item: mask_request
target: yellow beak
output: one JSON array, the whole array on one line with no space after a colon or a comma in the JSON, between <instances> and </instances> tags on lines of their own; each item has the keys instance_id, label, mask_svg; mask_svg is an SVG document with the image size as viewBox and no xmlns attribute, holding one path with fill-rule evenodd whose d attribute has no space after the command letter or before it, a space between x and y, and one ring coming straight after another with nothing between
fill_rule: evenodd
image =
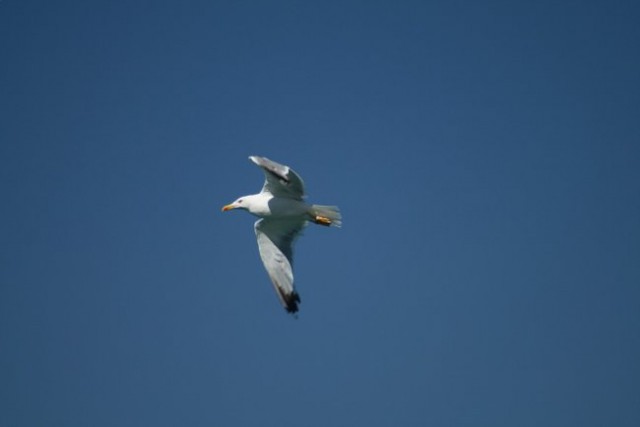
<instances>
[{"instance_id":1,"label":"yellow beak","mask_svg":"<svg viewBox=\"0 0 640 427\"><path fill-rule=\"evenodd\" d=\"M228 205L223 206L221 210L224 211L226 211L231 210L235 208L232 204L228 204Z\"/></svg>"}]
</instances>

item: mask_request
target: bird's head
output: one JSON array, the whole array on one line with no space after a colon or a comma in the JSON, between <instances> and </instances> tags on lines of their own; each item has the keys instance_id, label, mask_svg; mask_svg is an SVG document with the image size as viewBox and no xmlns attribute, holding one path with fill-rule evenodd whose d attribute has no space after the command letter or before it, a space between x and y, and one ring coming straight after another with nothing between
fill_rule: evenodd
<instances>
[{"instance_id":1,"label":"bird's head","mask_svg":"<svg viewBox=\"0 0 640 427\"><path fill-rule=\"evenodd\" d=\"M222 207L222 211L226 211L234 209L248 209L246 197L241 197L239 198L233 202Z\"/></svg>"}]
</instances>

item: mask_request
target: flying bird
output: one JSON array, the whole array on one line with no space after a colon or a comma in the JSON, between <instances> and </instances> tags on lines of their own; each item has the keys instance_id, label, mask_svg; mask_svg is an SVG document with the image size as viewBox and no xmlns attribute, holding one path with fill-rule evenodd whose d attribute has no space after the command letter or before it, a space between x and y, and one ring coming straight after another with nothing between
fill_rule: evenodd
<instances>
[{"instance_id":1,"label":"flying bird","mask_svg":"<svg viewBox=\"0 0 640 427\"><path fill-rule=\"evenodd\" d=\"M260 218L254 225L260 256L278 297L287 312L296 313L301 299L295 289L292 267L294 242L309 221L324 226L341 227L341 215L337 206L307 204L304 200L305 196L304 183L300 176L289 167L260 156L249 156L250 160L263 169L265 176L265 181L260 193L241 197L227 205L223 206L222 210L243 209Z\"/></svg>"}]
</instances>

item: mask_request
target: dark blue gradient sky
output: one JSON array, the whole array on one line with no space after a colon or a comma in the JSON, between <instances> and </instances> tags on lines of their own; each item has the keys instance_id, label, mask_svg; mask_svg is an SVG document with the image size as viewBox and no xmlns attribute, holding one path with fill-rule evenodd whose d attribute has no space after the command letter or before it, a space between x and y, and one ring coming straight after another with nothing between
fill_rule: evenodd
<instances>
[{"instance_id":1,"label":"dark blue gradient sky","mask_svg":"<svg viewBox=\"0 0 640 427\"><path fill-rule=\"evenodd\" d=\"M639 426L640 413L640 12L634 1L488 1L347 1L343 2L155 1L102 2L3 0L0 9L0 426L532 426ZM220 206L262 187L263 173L246 159L256 153L292 166L305 178L311 202L341 205L345 226L339 230L310 226L296 248L296 280L303 301L297 321L282 310L259 260L250 216L243 212L220 213Z\"/></svg>"}]
</instances>

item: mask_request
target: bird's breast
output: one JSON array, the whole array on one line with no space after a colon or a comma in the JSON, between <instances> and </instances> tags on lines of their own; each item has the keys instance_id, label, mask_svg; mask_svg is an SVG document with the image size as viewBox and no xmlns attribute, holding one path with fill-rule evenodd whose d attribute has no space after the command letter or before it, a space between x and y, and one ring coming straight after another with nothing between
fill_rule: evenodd
<instances>
[{"instance_id":1,"label":"bird's breast","mask_svg":"<svg viewBox=\"0 0 640 427\"><path fill-rule=\"evenodd\" d=\"M308 209L307 204L301 201L291 199L274 197L267 202L269 212L268 216L275 217L293 217L305 215Z\"/></svg>"}]
</instances>

